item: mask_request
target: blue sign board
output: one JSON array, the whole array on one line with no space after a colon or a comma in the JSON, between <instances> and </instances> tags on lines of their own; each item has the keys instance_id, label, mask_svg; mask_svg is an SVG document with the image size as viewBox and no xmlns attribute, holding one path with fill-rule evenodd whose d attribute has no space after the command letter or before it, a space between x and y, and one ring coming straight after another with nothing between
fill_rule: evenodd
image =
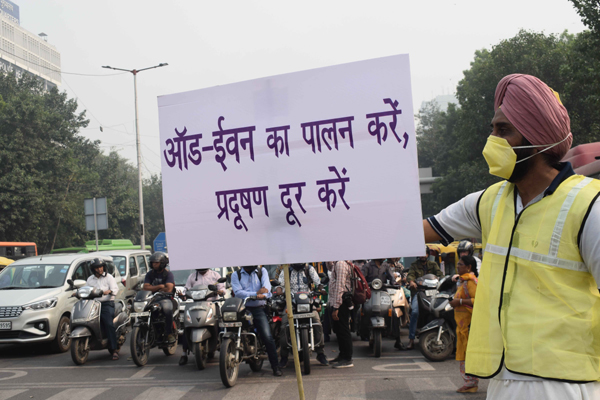
<instances>
[{"instance_id":1,"label":"blue sign board","mask_svg":"<svg viewBox=\"0 0 600 400\"><path fill-rule=\"evenodd\" d=\"M166 252L167 249L166 234L165 232L160 232L157 236L153 243L153 249L156 253L156 251Z\"/></svg>"},{"instance_id":2,"label":"blue sign board","mask_svg":"<svg viewBox=\"0 0 600 400\"><path fill-rule=\"evenodd\" d=\"M20 24L20 19L19 6L9 0L0 0L0 12L7 18L17 24Z\"/></svg>"}]
</instances>

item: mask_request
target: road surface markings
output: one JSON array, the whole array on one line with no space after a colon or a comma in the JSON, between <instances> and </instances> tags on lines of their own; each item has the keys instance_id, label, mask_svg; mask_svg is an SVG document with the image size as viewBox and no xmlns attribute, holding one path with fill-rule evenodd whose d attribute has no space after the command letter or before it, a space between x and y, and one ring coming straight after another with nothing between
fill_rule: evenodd
<instances>
[{"instance_id":1,"label":"road surface markings","mask_svg":"<svg viewBox=\"0 0 600 400\"><path fill-rule=\"evenodd\" d=\"M79 388L77 389L67 389L47 399L48 400L90 400L106 391L111 388Z\"/></svg>"},{"instance_id":2,"label":"road surface markings","mask_svg":"<svg viewBox=\"0 0 600 400\"><path fill-rule=\"evenodd\" d=\"M139 395L133 400L178 400L191 390L193 386L181 386L177 387L152 387L148 389Z\"/></svg>"},{"instance_id":3,"label":"road surface markings","mask_svg":"<svg viewBox=\"0 0 600 400\"><path fill-rule=\"evenodd\" d=\"M0 382L1 381L18 378L28 375L26 371L17 370L1 369L0 370L0 375L8 373L8 374L12 374L11 376L5 377L0 378Z\"/></svg>"},{"instance_id":4,"label":"road surface markings","mask_svg":"<svg viewBox=\"0 0 600 400\"><path fill-rule=\"evenodd\" d=\"M373 370L387 372L393 372L416 371L434 371L435 369L433 366L426 362L422 361L415 361L412 363L382 364L378 365L372 367ZM413 367L411 368L405 368L407 367Z\"/></svg>"},{"instance_id":5,"label":"road surface markings","mask_svg":"<svg viewBox=\"0 0 600 400\"><path fill-rule=\"evenodd\" d=\"M266 384L250 384L240 383L238 380L238 384L232 388L228 389L228 394L221 400L229 400L258 399L269 399L274 394L280 383Z\"/></svg>"},{"instance_id":6,"label":"road surface markings","mask_svg":"<svg viewBox=\"0 0 600 400\"><path fill-rule=\"evenodd\" d=\"M151 379L155 379L151 377L145 377L155 368L153 367L142 367L139 371L135 373L132 377L128 378L108 378L105 380L110 381L125 381L132 380Z\"/></svg>"},{"instance_id":7,"label":"road surface markings","mask_svg":"<svg viewBox=\"0 0 600 400\"><path fill-rule=\"evenodd\" d=\"M317 395L317 400L326 400L343 398L346 399L366 399L366 380L353 380L351 381L343 381L343 385L333 385L320 383Z\"/></svg>"},{"instance_id":8,"label":"road surface markings","mask_svg":"<svg viewBox=\"0 0 600 400\"><path fill-rule=\"evenodd\" d=\"M440 397L440 392L444 392L452 397L463 398L461 394L456 393L457 386L447 377L441 378L417 378L407 379L407 383L409 388L412 393L415 400L422 400L436 398Z\"/></svg>"},{"instance_id":9,"label":"road surface markings","mask_svg":"<svg viewBox=\"0 0 600 400\"><path fill-rule=\"evenodd\" d=\"M0 391L0 400L7 400L15 396L28 390L29 389L19 389L15 390L4 390Z\"/></svg>"}]
</instances>

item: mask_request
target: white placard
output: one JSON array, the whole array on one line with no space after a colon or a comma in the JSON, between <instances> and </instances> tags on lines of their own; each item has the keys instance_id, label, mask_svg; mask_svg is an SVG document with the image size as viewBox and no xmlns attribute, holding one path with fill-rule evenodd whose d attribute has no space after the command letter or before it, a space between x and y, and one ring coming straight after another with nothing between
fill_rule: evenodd
<instances>
[{"instance_id":1,"label":"white placard","mask_svg":"<svg viewBox=\"0 0 600 400\"><path fill-rule=\"evenodd\" d=\"M158 97L165 220L171 269L276 264L351 259L380 258L421 255L424 246L408 54L305 71Z\"/></svg>"}]
</instances>

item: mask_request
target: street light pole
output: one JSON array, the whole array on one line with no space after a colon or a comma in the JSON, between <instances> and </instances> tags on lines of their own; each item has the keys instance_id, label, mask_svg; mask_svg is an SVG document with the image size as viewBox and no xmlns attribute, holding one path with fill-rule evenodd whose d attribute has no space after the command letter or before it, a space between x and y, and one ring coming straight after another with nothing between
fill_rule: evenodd
<instances>
[{"instance_id":1,"label":"street light pole","mask_svg":"<svg viewBox=\"0 0 600 400\"><path fill-rule=\"evenodd\" d=\"M103 66L102 68L124 71L132 73L134 78L134 90L135 112L135 122L136 138L137 158L138 174L139 208L140 239L141 249L145 249L145 240L144 219L143 196L141 161L141 145L139 129L138 104L137 95L137 74L142 71L161 67L169 65L166 63L162 63L158 65L138 70L134 69L130 70L120 68L116 68L108 66Z\"/></svg>"}]
</instances>

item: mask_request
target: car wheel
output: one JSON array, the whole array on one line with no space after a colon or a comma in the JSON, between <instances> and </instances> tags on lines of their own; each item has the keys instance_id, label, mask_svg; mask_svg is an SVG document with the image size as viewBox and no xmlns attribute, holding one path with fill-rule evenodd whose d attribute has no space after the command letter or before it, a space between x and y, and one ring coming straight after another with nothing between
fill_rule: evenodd
<instances>
[{"instance_id":1,"label":"car wheel","mask_svg":"<svg viewBox=\"0 0 600 400\"><path fill-rule=\"evenodd\" d=\"M59 353L63 353L69 350L71 344L71 340L70 335L71 334L70 327L70 318L66 315L61 317L59 321L57 329L56 336L52 344L53 351Z\"/></svg>"}]
</instances>

